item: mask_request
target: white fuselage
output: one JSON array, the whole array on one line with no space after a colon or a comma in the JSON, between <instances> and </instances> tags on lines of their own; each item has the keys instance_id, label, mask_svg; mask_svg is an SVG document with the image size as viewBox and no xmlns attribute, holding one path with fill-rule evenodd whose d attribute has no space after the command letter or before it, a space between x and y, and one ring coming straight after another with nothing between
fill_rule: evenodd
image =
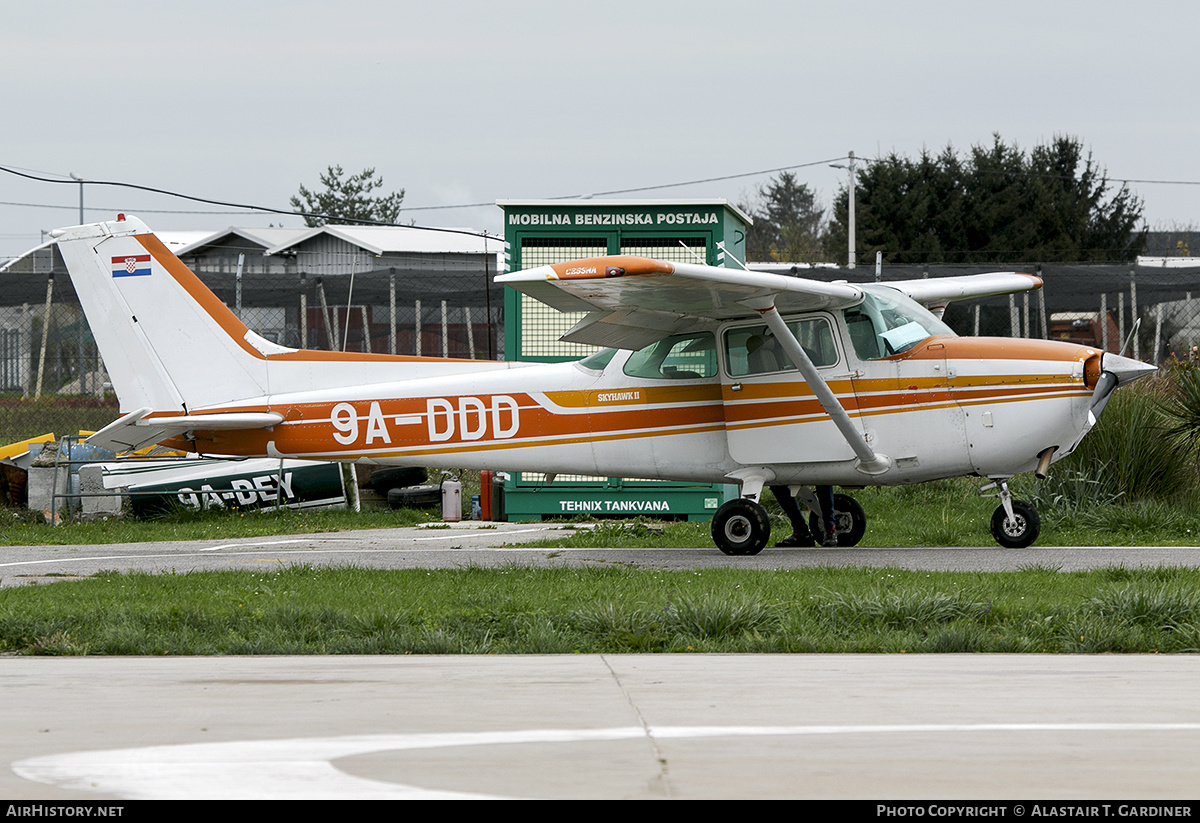
<instances>
[{"instance_id":1,"label":"white fuselage","mask_svg":"<svg viewBox=\"0 0 1200 823\"><path fill-rule=\"evenodd\" d=\"M1085 362L1100 353L1077 345L1027 340L932 337L899 356L860 361L839 336L835 354L819 372L875 450L892 458L892 468L879 476L867 476L856 468L853 451L833 426L806 383L790 370L733 377L728 351L719 346L716 374L655 379L639 376L631 364L638 354L619 350L601 369L580 362L548 365L482 364L478 371L276 395L252 405L225 406L208 411L270 410L285 418L269 430L197 433L188 445L201 452L360 460L371 463L721 482L746 467L767 467L780 484L894 485L969 474L1004 478L1034 468L1042 451L1054 446L1056 459L1070 452L1090 427L1091 390L1085 383ZM715 329L717 340L736 323Z\"/></svg>"}]
</instances>

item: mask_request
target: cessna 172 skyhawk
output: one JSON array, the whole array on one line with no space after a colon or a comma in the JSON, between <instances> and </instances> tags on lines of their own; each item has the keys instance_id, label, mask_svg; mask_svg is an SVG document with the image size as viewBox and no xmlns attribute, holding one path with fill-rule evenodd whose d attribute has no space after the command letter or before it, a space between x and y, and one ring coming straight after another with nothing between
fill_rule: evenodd
<instances>
[{"instance_id":1,"label":"cessna 172 skyhawk","mask_svg":"<svg viewBox=\"0 0 1200 823\"><path fill-rule=\"evenodd\" d=\"M764 486L789 486L811 501L810 485L894 485L972 474L990 479L1001 502L992 520L993 535L1004 546L1025 547L1037 537L1037 512L1011 496L1006 480L1021 472L1040 472L1078 446L1117 386L1153 371L1152 366L1081 345L1025 339L958 338L939 318L949 300L1038 289L1042 281L1026 274L997 273L862 286L624 256L586 259L502 275L496 279L562 311L589 312L563 339L608 347L575 363L529 364L301 350L275 345L250 330L138 220L122 219L58 230L55 235L121 404L121 417L88 439L111 448L137 448L157 442L205 454L325 459L372 464L483 468L740 484L741 496L724 504L713 517L713 539L726 554L756 554L769 539L770 522L759 500ZM861 509L845 498L837 527L848 545L862 535Z\"/></svg>"}]
</instances>

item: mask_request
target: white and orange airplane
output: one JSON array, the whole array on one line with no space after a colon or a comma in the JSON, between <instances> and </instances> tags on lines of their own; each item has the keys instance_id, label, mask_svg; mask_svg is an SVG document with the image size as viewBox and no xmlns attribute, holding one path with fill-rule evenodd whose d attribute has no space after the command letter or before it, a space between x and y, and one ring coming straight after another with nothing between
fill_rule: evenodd
<instances>
[{"instance_id":1,"label":"white and orange airplane","mask_svg":"<svg viewBox=\"0 0 1200 823\"><path fill-rule=\"evenodd\" d=\"M1155 370L1150 365L1082 345L1026 339L958 337L938 319L949 300L1035 290L1042 282L1029 274L1003 273L859 285L621 256L594 258L501 275L496 279L562 311L589 312L563 339L609 347L574 363L534 364L299 350L273 344L249 329L137 218L60 229L54 233L119 399L121 417L88 439L107 448L134 449L155 443L212 455L289 457L394 465L517 470L547 473L738 483L742 494L716 511L711 532L725 554L757 554L769 540L770 522L759 500L764 486L788 486L816 513L814 485L897 485L965 475L988 478L1000 501L992 520L993 536L1003 546L1028 547L1039 532L1034 508L1013 498L1006 482L1019 472L1038 471L1071 452L1093 425L1114 388ZM836 522L841 545L852 545L863 533L861 507L840 494Z\"/></svg>"}]
</instances>

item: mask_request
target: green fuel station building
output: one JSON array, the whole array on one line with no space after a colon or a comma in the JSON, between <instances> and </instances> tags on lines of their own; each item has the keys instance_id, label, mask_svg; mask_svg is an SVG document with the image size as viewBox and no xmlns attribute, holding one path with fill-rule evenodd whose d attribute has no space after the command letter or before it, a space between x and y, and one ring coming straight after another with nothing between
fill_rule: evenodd
<instances>
[{"instance_id":1,"label":"green fuel station building","mask_svg":"<svg viewBox=\"0 0 1200 823\"><path fill-rule=\"evenodd\" d=\"M497 202L504 212L506 272L584 258L618 254L736 268L745 262L746 232L752 219L736 206L722 199L640 200L502 200ZM505 508L508 520L530 520L586 514L630 517L642 514L659 518L709 520L718 507L736 492L736 485L675 483L667 481L559 475L548 484L542 474L511 472L505 484ZM511 289L505 289L505 357L510 360L556 362L579 359L597 350L593 347L559 340L585 313L561 313Z\"/></svg>"}]
</instances>

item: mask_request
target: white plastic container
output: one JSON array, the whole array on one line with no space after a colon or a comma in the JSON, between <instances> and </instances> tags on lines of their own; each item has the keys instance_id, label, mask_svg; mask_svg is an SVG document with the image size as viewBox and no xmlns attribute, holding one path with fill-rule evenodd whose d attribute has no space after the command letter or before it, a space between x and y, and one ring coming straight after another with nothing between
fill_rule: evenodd
<instances>
[{"instance_id":1,"label":"white plastic container","mask_svg":"<svg viewBox=\"0 0 1200 823\"><path fill-rule=\"evenodd\" d=\"M449 478L441 483L443 522L458 522L462 520L462 487L460 482L453 478Z\"/></svg>"}]
</instances>

